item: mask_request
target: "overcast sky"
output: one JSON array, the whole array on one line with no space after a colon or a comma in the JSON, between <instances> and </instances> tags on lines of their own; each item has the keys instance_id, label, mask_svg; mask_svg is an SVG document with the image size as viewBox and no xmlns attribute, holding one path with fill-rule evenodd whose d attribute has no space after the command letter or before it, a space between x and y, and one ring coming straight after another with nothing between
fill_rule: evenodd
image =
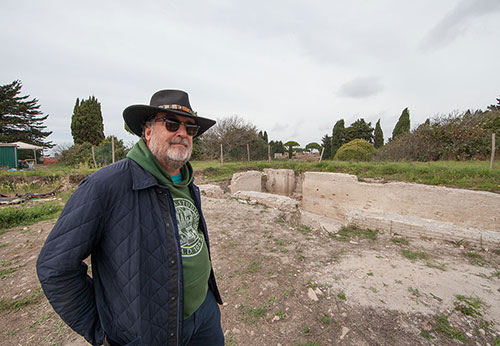
<instances>
[{"instance_id":1,"label":"overcast sky","mask_svg":"<svg viewBox=\"0 0 500 346\"><path fill-rule=\"evenodd\" d=\"M122 110L130 104L149 104L150 97L157 90L173 88L188 91L193 109L200 115L216 119L237 115L268 133L270 140L296 140L303 146L313 141L321 143L322 135L330 134L336 121L343 118L347 126L360 117L374 124L380 118L386 141L403 109L408 106L413 127L436 115L471 109L485 109L500 96L500 0L353 0L297 1L293 0L143 1L47 1L2 0L0 4L1 44L0 85L19 79L23 84L23 93L37 98L43 112L50 115L45 125L54 132L48 139L57 144L72 143L70 124L75 100L95 95L101 103L105 135L114 135L130 143L138 139L123 130Z\"/></svg>"}]
</instances>

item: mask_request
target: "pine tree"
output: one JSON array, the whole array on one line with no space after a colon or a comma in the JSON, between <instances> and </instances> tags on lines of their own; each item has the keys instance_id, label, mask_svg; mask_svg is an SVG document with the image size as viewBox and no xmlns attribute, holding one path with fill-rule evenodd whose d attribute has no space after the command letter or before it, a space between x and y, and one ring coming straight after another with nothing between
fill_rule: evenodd
<instances>
[{"instance_id":1,"label":"pine tree","mask_svg":"<svg viewBox=\"0 0 500 346\"><path fill-rule=\"evenodd\" d=\"M344 136L345 128L345 124L343 119L337 121L333 128L332 134L331 149L331 155L327 156L332 158L334 158L333 157L337 151L345 142Z\"/></svg>"},{"instance_id":2,"label":"pine tree","mask_svg":"<svg viewBox=\"0 0 500 346\"><path fill-rule=\"evenodd\" d=\"M48 117L48 115L43 116L37 99L28 100L29 95L23 96L16 96L21 93L22 81L16 80L11 83L0 86L0 124L1 128L0 137L0 142L14 142L21 141L27 143L51 148L55 145L50 142L44 141L53 131L43 131L47 128L42 124Z\"/></svg>"},{"instance_id":3,"label":"pine tree","mask_svg":"<svg viewBox=\"0 0 500 346\"><path fill-rule=\"evenodd\" d=\"M407 132L410 132L410 116L408 108L405 108L402 113L392 133L392 140L394 140L399 134Z\"/></svg>"},{"instance_id":4,"label":"pine tree","mask_svg":"<svg viewBox=\"0 0 500 346\"><path fill-rule=\"evenodd\" d=\"M362 139L370 143L373 143L373 133L374 129L371 126L371 122L366 123L364 119L362 118L352 123L349 127L345 129L344 134L344 138L345 144L355 139Z\"/></svg>"},{"instance_id":5,"label":"pine tree","mask_svg":"<svg viewBox=\"0 0 500 346\"><path fill-rule=\"evenodd\" d=\"M380 119L379 119L376 124L375 130L374 133L374 146L375 148L379 148L383 146L384 144L384 138L380 123Z\"/></svg>"},{"instance_id":6,"label":"pine tree","mask_svg":"<svg viewBox=\"0 0 500 346\"><path fill-rule=\"evenodd\" d=\"M75 144L81 144L87 142L97 146L104 138L103 125L103 120L101 110L101 106L97 99L93 96L80 102L78 98L75 104L71 125L71 131L73 138Z\"/></svg>"}]
</instances>

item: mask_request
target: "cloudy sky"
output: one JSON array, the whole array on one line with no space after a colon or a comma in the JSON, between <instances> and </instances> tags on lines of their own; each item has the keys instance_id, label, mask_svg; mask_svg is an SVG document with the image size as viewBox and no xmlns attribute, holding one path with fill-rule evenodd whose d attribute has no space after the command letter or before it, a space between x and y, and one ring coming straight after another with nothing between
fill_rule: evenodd
<instances>
[{"instance_id":1,"label":"cloudy sky","mask_svg":"<svg viewBox=\"0 0 500 346\"><path fill-rule=\"evenodd\" d=\"M270 140L296 140L303 146L312 141L321 143L322 135L330 134L336 121L343 118L347 126L360 117L374 124L380 118L386 140L390 135L403 109L409 107L413 127L431 117L469 109L484 109L500 96L500 0L324 0L259 0L247 1L226 0L122 1L4 0L0 3L1 43L0 85L19 79L23 84L23 93L38 98L42 111L50 116L45 124L54 132L48 139L58 144L71 143L70 121L75 100L95 95L101 103L105 134L117 136L129 144L136 140L123 129L122 110L130 104L148 104L151 96L156 90L172 88L189 91L192 106L200 115L216 119L237 115L268 132Z\"/></svg>"}]
</instances>

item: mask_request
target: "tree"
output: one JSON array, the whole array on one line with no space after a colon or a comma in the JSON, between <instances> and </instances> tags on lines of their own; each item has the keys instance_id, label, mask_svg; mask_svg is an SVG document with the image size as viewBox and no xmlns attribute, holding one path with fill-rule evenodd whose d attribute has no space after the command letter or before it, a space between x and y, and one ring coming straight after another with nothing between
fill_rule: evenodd
<instances>
[{"instance_id":1,"label":"tree","mask_svg":"<svg viewBox=\"0 0 500 346\"><path fill-rule=\"evenodd\" d=\"M200 137L201 153L201 157L209 159L217 159L220 155L220 145L223 145L224 158L232 160L247 160L247 143L249 147L252 159L267 159L267 145L263 138L260 138L256 126L237 116L233 116L222 119L218 119L217 123L202 136Z\"/></svg>"},{"instance_id":2,"label":"tree","mask_svg":"<svg viewBox=\"0 0 500 346\"><path fill-rule=\"evenodd\" d=\"M487 107L489 109L487 110L494 111L500 111L500 97L496 99L497 103L496 105L493 104Z\"/></svg>"},{"instance_id":3,"label":"tree","mask_svg":"<svg viewBox=\"0 0 500 346\"><path fill-rule=\"evenodd\" d=\"M275 153L279 153L283 154L286 150L286 148L282 142L283 141L274 141L272 140L269 142L271 154L273 157Z\"/></svg>"},{"instance_id":4,"label":"tree","mask_svg":"<svg viewBox=\"0 0 500 346\"><path fill-rule=\"evenodd\" d=\"M266 131L262 132L264 131L259 131L259 137L265 141L267 144L268 142L268 135Z\"/></svg>"},{"instance_id":5,"label":"tree","mask_svg":"<svg viewBox=\"0 0 500 346\"><path fill-rule=\"evenodd\" d=\"M355 139L362 139L370 143L373 143L373 133L374 129L371 126L371 122L367 123L365 121L363 118L361 118L352 123L349 127L345 129L344 134L344 138L345 144Z\"/></svg>"},{"instance_id":6,"label":"tree","mask_svg":"<svg viewBox=\"0 0 500 346\"><path fill-rule=\"evenodd\" d=\"M394 140L396 136L397 136L402 133L406 133L410 132L410 116L408 108L405 108L402 113L392 132L392 140Z\"/></svg>"},{"instance_id":7,"label":"tree","mask_svg":"<svg viewBox=\"0 0 500 346\"><path fill-rule=\"evenodd\" d=\"M322 141L322 146L324 149L323 154L323 158L327 158L331 159L333 158L332 151L332 137L331 137L327 134L323 136Z\"/></svg>"},{"instance_id":8,"label":"tree","mask_svg":"<svg viewBox=\"0 0 500 346\"><path fill-rule=\"evenodd\" d=\"M289 148L288 149L289 159L291 159L293 155L293 147L297 146L298 147L301 145L297 142L293 141L289 141L285 143L284 142L284 146Z\"/></svg>"},{"instance_id":9,"label":"tree","mask_svg":"<svg viewBox=\"0 0 500 346\"><path fill-rule=\"evenodd\" d=\"M333 158L333 157L337 151L345 142L344 138L345 126L343 118L335 123L332 133L331 155L327 156Z\"/></svg>"},{"instance_id":10,"label":"tree","mask_svg":"<svg viewBox=\"0 0 500 346\"><path fill-rule=\"evenodd\" d=\"M93 95L86 100L81 101L77 98L72 116L71 131L73 138L75 144L90 143L97 146L104 138L103 125L103 120L101 110L101 105Z\"/></svg>"},{"instance_id":11,"label":"tree","mask_svg":"<svg viewBox=\"0 0 500 346\"><path fill-rule=\"evenodd\" d=\"M20 141L31 144L50 148L54 146L51 141L46 141L46 136L47 138L53 131L43 131L47 128L43 123L48 117L39 110L40 106L35 98L29 100L30 95L19 96L22 86L22 81L16 80L11 83L0 86L0 123L1 127L0 142L15 142Z\"/></svg>"},{"instance_id":12,"label":"tree","mask_svg":"<svg viewBox=\"0 0 500 346\"><path fill-rule=\"evenodd\" d=\"M322 146L319 144L315 142L310 142L312 143L307 144L305 148L310 150L315 149L319 151L317 152L321 152Z\"/></svg>"},{"instance_id":13,"label":"tree","mask_svg":"<svg viewBox=\"0 0 500 346\"><path fill-rule=\"evenodd\" d=\"M380 123L380 119L379 119L376 124L375 130L374 133L374 146L375 148L379 148L383 146L384 144L384 138Z\"/></svg>"}]
</instances>

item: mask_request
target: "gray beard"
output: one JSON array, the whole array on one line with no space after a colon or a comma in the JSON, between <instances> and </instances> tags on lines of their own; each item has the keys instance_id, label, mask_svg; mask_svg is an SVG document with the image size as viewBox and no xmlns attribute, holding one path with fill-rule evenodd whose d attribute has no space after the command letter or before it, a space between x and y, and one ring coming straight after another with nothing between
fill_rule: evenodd
<instances>
[{"instance_id":1,"label":"gray beard","mask_svg":"<svg viewBox=\"0 0 500 346\"><path fill-rule=\"evenodd\" d=\"M157 159L160 163L172 170L176 170L181 168L184 164L188 162L191 156L192 148L190 149L186 148L187 152L179 153L171 149L170 144L182 142L178 140L173 139L168 143L169 147L165 150L161 145L157 145L156 141L150 141L149 148L151 152Z\"/></svg>"}]
</instances>

